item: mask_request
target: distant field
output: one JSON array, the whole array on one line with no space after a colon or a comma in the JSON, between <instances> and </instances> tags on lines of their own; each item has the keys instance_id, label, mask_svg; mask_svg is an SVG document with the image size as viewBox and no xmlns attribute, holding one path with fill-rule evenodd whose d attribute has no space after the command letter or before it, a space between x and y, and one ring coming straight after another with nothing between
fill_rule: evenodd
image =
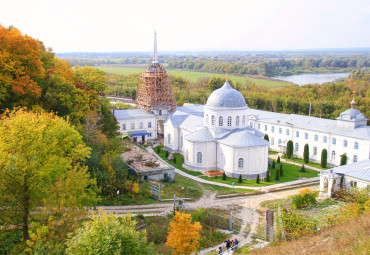
<instances>
[{"instance_id":1,"label":"distant field","mask_svg":"<svg viewBox=\"0 0 370 255\"><path fill-rule=\"evenodd\" d=\"M278 87L291 85L292 83L281 81L270 80L269 78L264 79L260 79L249 77L243 76L229 75L229 79L235 82L244 82L246 78L257 84L262 85L268 87ZM191 82L196 82L199 78L210 77L225 77L225 74L218 74L202 72L197 72L178 70L167 70L171 75L184 77ZM121 67L103 66L93 66L105 72L107 72L125 75L143 72L145 68Z\"/></svg>"}]
</instances>

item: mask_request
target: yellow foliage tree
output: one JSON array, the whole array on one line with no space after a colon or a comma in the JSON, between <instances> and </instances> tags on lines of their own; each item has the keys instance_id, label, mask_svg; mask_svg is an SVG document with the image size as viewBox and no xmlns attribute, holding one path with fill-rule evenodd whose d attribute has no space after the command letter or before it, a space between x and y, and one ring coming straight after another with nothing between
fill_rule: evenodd
<instances>
[{"instance_id":1,"label":"yellow foliage tree","mask_svg":"<svg viewBox=\"0 0 370 255\"><path fill-rule=\"evenodd\" d=\"M176 212L174 217L174 221L170 222L170 228L166 244L174 249L173 254L190 254L196 251L200 237L200 231L202 227L199 222L191 223L192 218L190 214Z\"/></svg>"}]
</instances>

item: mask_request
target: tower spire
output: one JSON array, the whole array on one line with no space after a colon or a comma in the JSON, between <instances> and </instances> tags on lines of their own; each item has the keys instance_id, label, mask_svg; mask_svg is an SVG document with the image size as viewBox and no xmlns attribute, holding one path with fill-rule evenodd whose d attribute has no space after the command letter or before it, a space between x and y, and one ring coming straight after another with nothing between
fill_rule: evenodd
<instances>
[{"instance_id":1,"label":"tower spire","mask_svg":"<svg viewBox=\"0 0 370 255\"><path fill-rule=\"evenodd\" d=\"M153 63L158 63L157 50L157 45L156 30L154 33L154 46L153 59L152 63L155 64Z\"/></svg>"}]
</instances>

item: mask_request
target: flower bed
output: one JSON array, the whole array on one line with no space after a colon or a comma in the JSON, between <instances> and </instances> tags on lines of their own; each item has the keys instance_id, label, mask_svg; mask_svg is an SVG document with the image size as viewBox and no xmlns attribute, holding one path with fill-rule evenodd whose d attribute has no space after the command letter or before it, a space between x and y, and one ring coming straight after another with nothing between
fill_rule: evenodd
<instances>
[{"instance_id":1,"label":"flower bed","mask_svg":"<svg viewBox=\"0 0 370 255\"><path fill-rule=\"evenodd\" d=\"M222 176L223 174L223 172L219 170L207 170L209 171L205 171L204 174L209 177L218 176Z\"/></svg>"}]
</instances>

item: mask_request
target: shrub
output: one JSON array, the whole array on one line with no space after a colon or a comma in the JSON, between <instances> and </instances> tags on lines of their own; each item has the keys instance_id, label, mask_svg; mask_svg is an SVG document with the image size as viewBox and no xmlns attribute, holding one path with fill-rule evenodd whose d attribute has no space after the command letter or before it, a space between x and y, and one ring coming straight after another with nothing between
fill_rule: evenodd
<instances>
[{"instance_id":1,"label":"shrub","mask_svg":"<svg viewBox=\"0 0 370 255\"><path fill-rule=\"evenodd\" d=\"M305 172L306 171L304 166L303 164L300 170L300 172Z\"/></svg>"},{"instance_id":2,"label":"shrub","mask_svg":"<svg viewBox=\"0 0 370 255\"><path fill-rule=\"evenodd\" d=\"M268 182L272 181L270 179L270 173L271 172L267 171L266 176L266 181Z\"/></svg>"},{"instance_id":3,"label":"shrub","mask_svg":"<svg viewBox=\"0 0 370 255\"><path fill-rule=\"evenodd\" d=\"M176 157L174 155L174 159L173 162L176 163L177 161L176 162Z\"/></svg>"},{"instance_id":4,"label":"shrub","mask_svg":"<svg viewBox=\"0 0 370 255\"><path fill-rule=\"evenodd\" d=\"M275 161L273 159L272 164L272 169L275 169Z\"/></svg>"},{"instance_id":5,"label":"shrub","mask_svg":"<svg viewBox=\"0 0 370 255\"><path fill-rule=\"evenodd\" d=\"M157 153L160 153L160 146L158 146L157 149Z\"/></svg>"},{"instance_id":6,"label":"shrub","mask_svg":"<svg viewBox=\"0 0 370 255\"><path fill-rule=\"evenodd\" d=\"M227 179L225 172L224 171L222 178L222 179L226 181Z\"/></svg>"},{"instance_id":7,"label":"shrub","mask_svg":"<svg viewBox=\"0 0 370 255\"><path fill-rule=\"evenodd\" d=\"M340 165L343 166L341 165L346 165L347 163L347 155L344 153L341 157Z\"/></svg>"},{"instance_id":8,"label":"shrub","mask_svg":"<svg viewBox=\"0 0 370 255\"><path fill-rule=\"evenodd\" d=\"M152 167L158 167L159 165L159 164L151 160L146 162L145 161L145 166Z\"/></svg>"},{"instance_id":9,"label":"shrub","mask_svg":"<svg viewBox=\"0 0 370 255\"><path fill-rule=\"evenodd\" d=\"M309 145L307 144L305 144L304 149L304 163L308 164L309 162Z\"/></svg>"},{"instance_id":10,"label":"shrub","mask_svg":"<svg viewBox=\"0 0 370 255\"><path fill-rule=\"evenodd\" d=\"M239 176L238 183L242 183L242 175L240 174Z\"/></svg>"},{"instance_id":11,"label":"shrub","mask_svg":"<svg viewBox=\"0 0 370 255\"><path fill-rule=\"evenodd\" d=\"M313 233L316 226L316 223L312 221L308 220L305 219L297 214L290 211L284 210L283 209L281 217L278 218L282 220L283 229L284 227L285 239L288 240L293 240L305 235L312 233Z\"/></svg>"},{"instance_id":12,"label":"shrub","mask_svg":"<svg viewBox=\"0 0 370 255\"><path fill-rule=\"evenodd\" d=\"M276 172L276 178L274 178L278 181L280 178L280 172L278 169Z\"/></svg>"},{"instance_id":13,"label":"shrub","mask_svg":"<svg viewBox=\"0 0 370 255\"><path fill-rule=\"evenodd\" d=\"M281 177L283 177L283 164L280 164L280 170L279 168L280 176Z\"/></svg>"},{"instance_id":14,"label":"shrub","mask_svg":"<svg viewBox=\"0 0 370 255\"><path fill-rule=\"evenodd\" d=\"M167 159L169 156L169 152L167 151L165 153Z\"/></svg>"},{"instance_id":15,"label":"shrub","mask_svg":"<svg viewBox=\"0 0 370 255\"><path fill-rule=\"evenodd\" d=\"M268 134L265 134L264 136L264 140L269 141L269 137Z\"/></svg>"},{"instance_id":16,"label":"shrub","mask_svg":"<svg viewBox=\"0 0 370 255\"><path fill-rule=\"evenodd\" d=\"M286 154L287 158L291 159L293 155L293 141L289 140L287 144Z\"/></svg>"},{"instance_id":17,"label":"shrub","mask_svg":"<svg viewBox=\"0 0 370 255\"><path fill-rule=\"evenodd\" d=\"M258 174L256 178L256 183L259 184L260 182L260 175Z\"/></svg>"},{"instance_id":18,"label":"shrub","mask_svg":"<svg viewBox=\"0 0 370 255\"><path fill-rule=\"evenodd\" d=\"M322 168L326 168L327 166L327 150L325 149L323 149L321 155L321 166Z\"/></svg>"},{"instance_id":19,"label":"shrub","mask_svg":"<svg viewBox=\"0 0 370 255\"><path fill-rule=\"evenodd\" d=\"M278 155L277 162L278 163L280 163L280 157Z\"/></svg>"},{"instance_id":20,"label":"shrub","mask_svg":"<svg viewBox=\"0 0 370 255\"><path fill-rule=\"evenodd\" d=\"M316 200L317 192L312 192L306 192L293 196L292 197L292 206L294 209L301 208L305 207L309 205L317 203L316 202Z\"/></svg>"}]
</instances>

